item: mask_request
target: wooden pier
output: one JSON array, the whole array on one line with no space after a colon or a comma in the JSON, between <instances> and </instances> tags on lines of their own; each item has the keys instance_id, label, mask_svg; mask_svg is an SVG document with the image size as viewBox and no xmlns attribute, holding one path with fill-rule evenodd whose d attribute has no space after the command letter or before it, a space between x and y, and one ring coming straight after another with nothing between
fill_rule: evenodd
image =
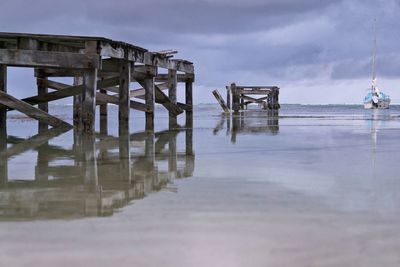
<instances>
[{"instance_id":1,"label":"wooden pier","mask_svg":"<svg viewBox=\"0 0 400 267\"><path fill-rule=\"evenodd\" d=\"M275 86L238 86L234 83L226 87L227 93L227 97L225 101L216 89L213 93L218 102L224 111L225 112L230 112L232 111L236 113L242 110L247 109L249 104L257 104L261 109L270 110L276 110L280 108L279 99L279 87Z\"/></svg>"},{"instance_id":2,"label":"wooden pier","mask_svg":"<svg viewBox=\"0 0 400 267\"><path fill-rule=\"evenodd\" d=\"M39 129L44 130L50 126L62 128L75 128L87 133L94 133L96 114L96 105L100 105L100 128L107 128L107 104L119 105L118 121L121 132L129 132L130 108L141 111L146 113L146 130L154 130L154 120L155 102L162 105L169 111L169 124L171 129L177 126L177 116L186 111L186 125L192 125L192 119L194 67L190 61L172 58L176 51L169 51L151 52L146 49L131 44L99 37L52 35L12 33L0 33L0 129L6 134L6 115L8 111L13 110L19 111L30 117L39 121ZM7 67L22 67L34 69L34 73L37 81L37 95L22 99L18 99L12 96L13 90L19 90L7 85ZM49 114L48 103L57 100L73 96L73 125ZM185 83L185 103L177 102L177 83ZM65 84L50 79L56 77L74 77L73 84ZM139 84L140 88L130 89L133 82ZM163 92L168 89L168 94ZM158 71L164 69L164 73Z\"/></svg>"}]
</instances>

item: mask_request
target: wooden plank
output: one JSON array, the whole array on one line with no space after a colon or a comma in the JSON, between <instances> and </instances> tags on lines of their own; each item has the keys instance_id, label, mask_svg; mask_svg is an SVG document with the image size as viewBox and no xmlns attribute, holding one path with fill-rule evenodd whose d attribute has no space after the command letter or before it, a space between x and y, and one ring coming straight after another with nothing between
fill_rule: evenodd
<instances>
[{"instance_id":1,"label":"wooden plank","mask_svg":"<svg viewBox=\"0 0 400 267\"><path fill-rule=\"evenodd\" d=\"M56 52L38 51L29 50L7 49L0 49L0 64L5 64L11 66L34 67L44 67L67 68L81 69L92 68L98 68L100 63L100 59L98 55L91 55L75 53Z\"/></svg>"},{"instance_id":2,"label":"wooden plank","mask_svg":"<svg viewBox=\"0 0 400 267\"><path fill-rule=\"evenodd\" d=\"M194 74L177 74L177 81L180 82L194 82ZM156 78L155 76L155 81L158 82L164 82L168 81L168 74L157 74Z\"/></svg>"},{"instance_id":3,"label":"wooden plank","mask_svg":"<svg viewBox=\"0 0 400 267\"><path fill-rule=\"evenodd\" d=\"M0 91L0 103L8 107L19 111L25 114L30 117L38 120L44 123L55 127L72 128L71 125L43 111L38 109L23 101L19 100L4 92Z\"/></svg>"},{"instance_id":4,"label":"wooden plank","mask_svg":"<svg viewBox=\"0 0 400 267\"><path fill-rule=\"evenodd\" d=\"M138 88L140 89L135 89L130 91L130 97L134 97L145 100L145 92L146 92L144 88ZM157 84L157 86L160 90L164 90L168 89L168 83L160 83L162 84Z\"/></svg>"},{"instance_id":5,"label":"wooden plank","mask_svg":"<svg viewBox=\"0 0 400 267\"><path fill-rule=\"evenodd\" d=\"M225 102L220 94L217 90L213 90L212 92L214 96L217 100L224 112L229 113L230 111L226 105Z\"/></svg>"}]
</instances>

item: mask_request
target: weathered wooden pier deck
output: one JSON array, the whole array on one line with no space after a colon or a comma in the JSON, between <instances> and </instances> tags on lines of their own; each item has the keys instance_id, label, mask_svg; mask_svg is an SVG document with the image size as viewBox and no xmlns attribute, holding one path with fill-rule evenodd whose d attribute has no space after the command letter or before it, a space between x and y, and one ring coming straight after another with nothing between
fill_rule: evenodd
<instances>
[{"instance_id":1,"label":"weathered wooden pier deck","mask_svg":"<svg viewBox=\"0 0 400 267\"><path fill-rule=\"evenodd\" d=\"M194 68L192 62L171 58L177 51L150 52L146 49L127 43L112 40L101 37L73 36L9 33L0 33L0 127L4 137L6 132L6 111L17 110L32 118L38 120L40 130L47 129L49 125L55 127L72 128L73 126L57 117L50 115L47 108L49 102L69 97L73 97L74 112L73 121L75 127L87 133L94 133L96 113L96 105L100 105L100 128L107 127L107 104L114 104L119 106L118 116L120 131L124 132L129 131L130 108L141 111L146 113L146 130L154 130L154 107L156 102L162 105L169 111L169 124L172 129L177 126L177 116L185 111L187 125L192 125L192 84L194 80ZM37 95L22 99L18 99L12 96L12 85L7 87L7 67L22 67L33 68L37 82ZM185 83L185 103L177 102L177 82ZM74 81L72 85L61 83L49 79L53 77L73 77ZM131 82L136 82L143 88L130 89ZM165 73L159 73L159 69L166 69ZM162 91L168 89L168 95Z\"/></svg>"},{"instance_id":2,"label":"weathered wooden pier deck","mask_svg":"<svg viewBox=\"0 0 400 267\"><path fill-rule=\"evenodd\" d=\"M232 85L226 86L227 94L226 103L217 90L214 90L213 93L215 97L221 106L224 112L238 112L247 108L249 104L258 104L262 109L275 110L280 109L279 98L279 87L275 86L238 86L234 83L230 84ZM256 95L260 96L262 97L253 97Z\"/></svg>"}]
</instances>

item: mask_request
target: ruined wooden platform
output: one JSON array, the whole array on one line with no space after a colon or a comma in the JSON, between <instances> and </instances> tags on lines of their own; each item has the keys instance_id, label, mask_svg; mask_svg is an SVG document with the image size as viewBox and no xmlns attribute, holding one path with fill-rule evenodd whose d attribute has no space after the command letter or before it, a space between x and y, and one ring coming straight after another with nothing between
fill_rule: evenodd
<instances>
[{"instance_id":1,"label":"ruined wooden platform","mask_svg":"<svg viewBox=\"0 0 400 267\"><path fill-rule=\"evenodd\" d=\"M224 112L231 112L229 111L238 112L241 110L247 109L249 104L257 104L260 108L268 110L276 110L280 108L279 99L279 87L275 86L238 86L234 83L230 84L232 85L226 86L227 94L226 102L222 97L217 90L214 90L213 93L215 97L221 106Z\"/></svg>"},{"instance_id":2,"label":"ruined wooden platform","mask_svg":"<svg viewBox=\"0 0 400 267\"><path fill-rule=\"evenodd\" d=\"M177 116L185 111L187 125L191 126L193 101L192 92L192 84L194 80L194 67L191 62L184 60L171 58L176 51L151 52L144 48L127 43L100 37L53 35L13 33L0 33L0 129L6 133L6 111L17 110L39 121L41 131L47 129L49 125L54 127L73 128L70 124L48 113L48 102L73 96L74 127L88 133L94 133L96 114L96 105L100 105L100 117L106 118L100 121L100 128L107 126L107 104L118 105L120 111L118 116L120 131L129 131L129 124L130 108L141 111L146 113L146 130L154 130L154 111L155 102L163 105L169 112L169 124L171 128L177 126ZM11 95L12 90L19 90L10 86L11 90L7 89L7 67L20 67L33 68L37 82L37 95L22 99L17 99ZM177 98L177 86L179 82L185 83L185 103L178 103ZM55 77L74 77L74 84L65 84L49 79ZM131 82L137 82L143 88L130 89ZM159 73L159 69L166 69L165 73ZM163 92L168 89L168 94Z\"/></svg>"}]
</instances>

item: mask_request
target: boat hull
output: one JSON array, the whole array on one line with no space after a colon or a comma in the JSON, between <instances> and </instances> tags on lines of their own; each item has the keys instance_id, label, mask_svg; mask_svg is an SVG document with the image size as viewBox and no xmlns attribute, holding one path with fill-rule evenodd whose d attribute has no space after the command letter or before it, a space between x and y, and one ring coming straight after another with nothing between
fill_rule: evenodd
<instances>
[{"instance_id":1,"label":"boat hull","mask_svg":"<svg viewBox=\"0 0 400 267\"><path fill-rule=\"evenodd\" d=\"M369 101L364 103L364 108L367 109L388 109L390 106L390 101L379 101L376 103L373 102L373 101Z\"/></svg>"}]
</instances>

